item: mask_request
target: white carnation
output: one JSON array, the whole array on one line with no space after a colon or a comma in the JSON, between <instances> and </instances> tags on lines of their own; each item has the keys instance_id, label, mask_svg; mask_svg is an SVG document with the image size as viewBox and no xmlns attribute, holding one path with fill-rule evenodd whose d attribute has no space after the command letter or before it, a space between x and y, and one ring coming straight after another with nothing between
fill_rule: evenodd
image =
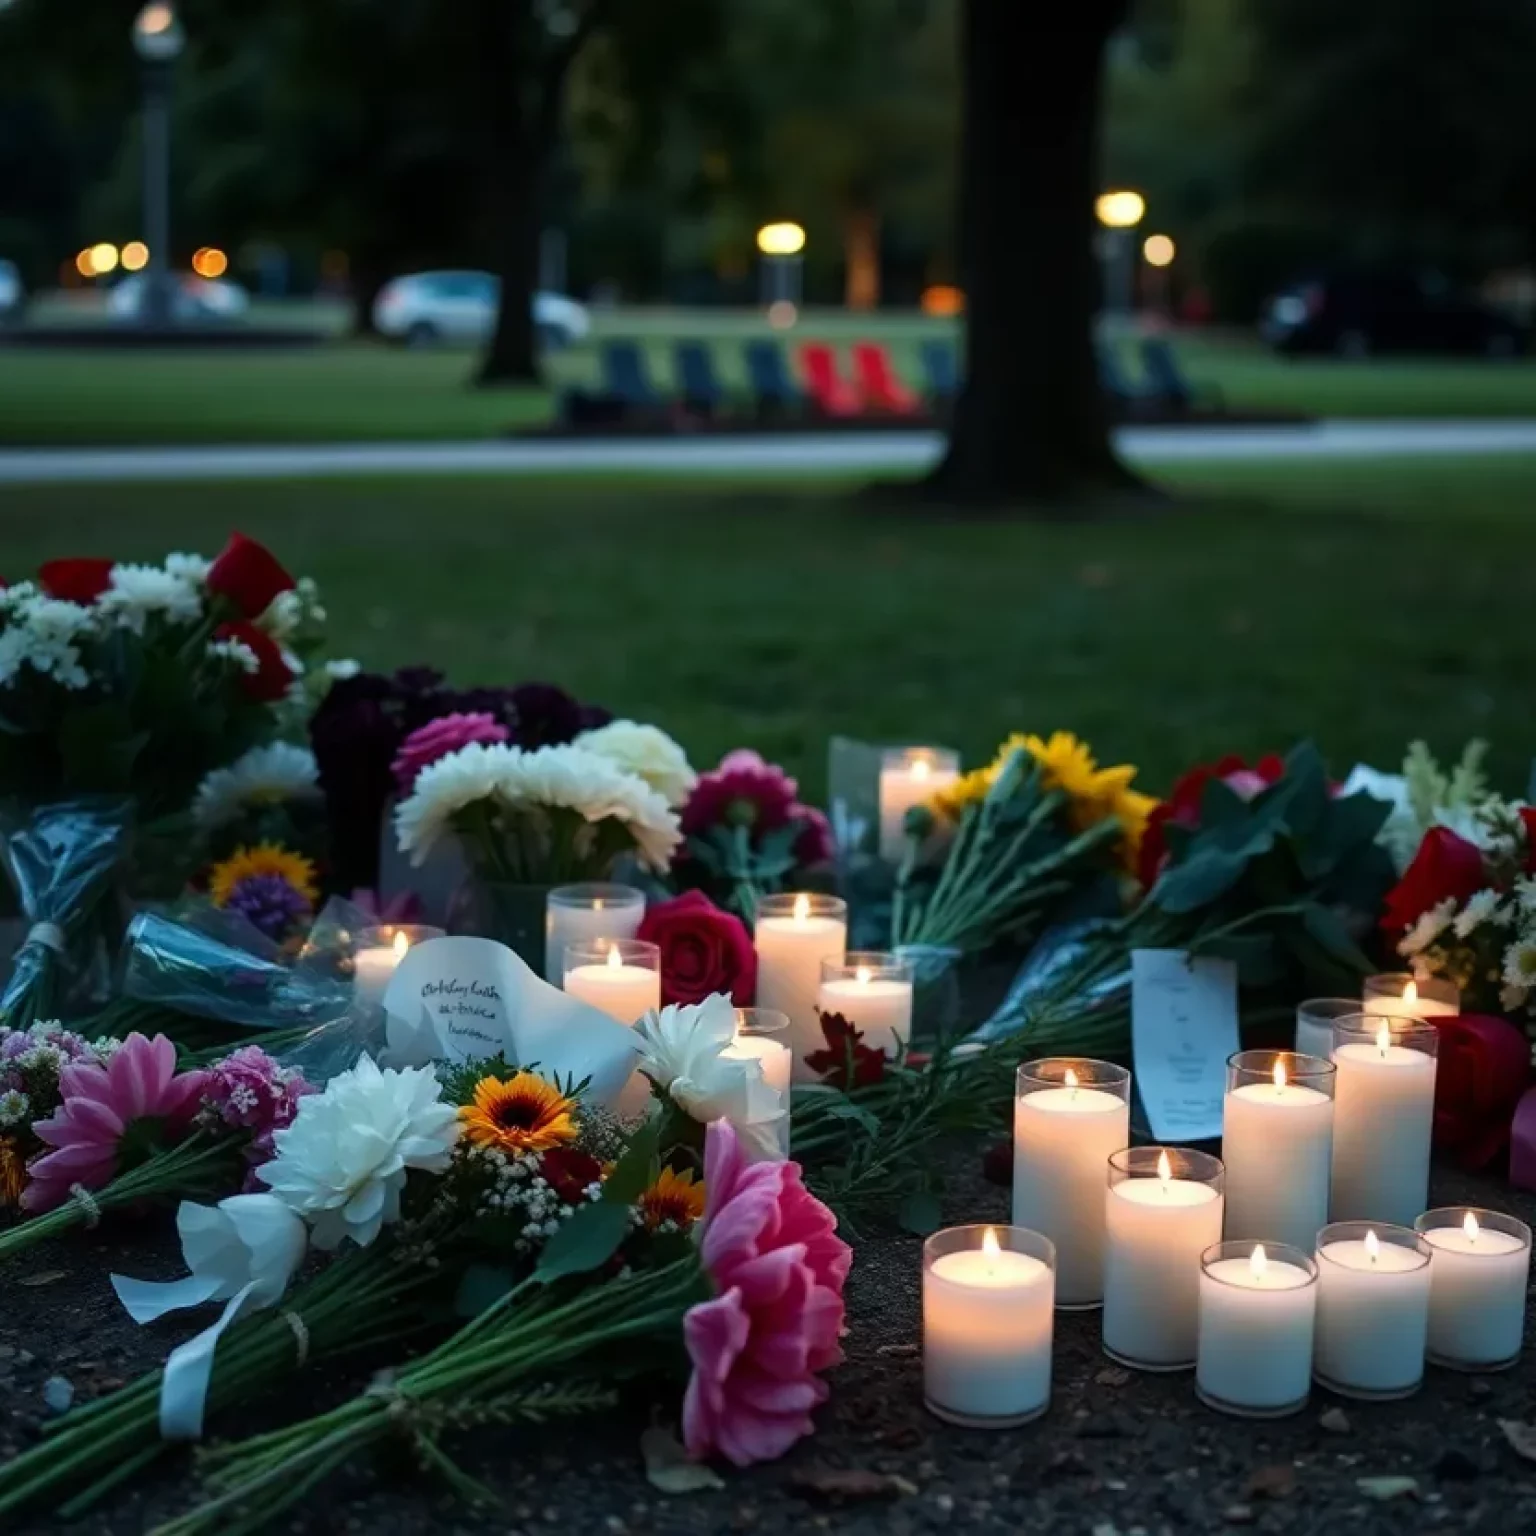
<instances>
[{"instance_id":1,"label":"white carnation","mask_svg":"<svg viewBox=\"0 0 1536 1536\"><path fill-rule=\"evenodd\" d=\"M216 829L236 820L250 807L319 800L321 794L315 757L310 749L283 742L251 748L231 765L211 771L197 789L192 806L193 820L203 829Z\"/></svg>"},{"instance_id":2,"label":"white carnation","mask_svg":"<svg viewBox=\"0 0 1536 1536\"><path fill-rule=\"evenodd\" d=\"M361 665L357 660L349 658L335 658L324 662L325 675L333 681L347 680L356 676L361 672Z\"/></svg>"},{"instance_id":3,"label":"white carnation","mask_svg":"<svg viewBox=\"0 0 1536 1536\"><path fill-rule=\"evenodd\" d=\"M238 670L248 675L256 675L260 669L260 662L254 651L244 642L230 638L209 641L205 652L211 659L228 661Z\"/></svg>"},{"instance_id":4,"label":"white carnation","mask_svg":"<svg viewBox=\"0 0 1536 1536\"><path fill-rule=\"evenodd\" d=\"M98 600L100 611L137 633L142 633L147 619L156 613L173 622L191 623L201 619L203 608L200 590L183 577L158 567L133 564L118 564L112 568L109 587Z\"/></svg>"},{"instance_id":5,"label":"white carnation","mask_svg":"<svg viewBox=\"0 0 1536 1536\"><path fill-rule=\"evenodd\" d=\"M620 719L579 735L573 744L608 758L625 770L640 778L674 807L682 805L697 782L698 776L688 762L684 749L658 727Z\"/></svg>"},{"instance_id":6,"label":"white carnation","mask_svg":"<svg viewBox=\"0 0 1536 1536\"><path fill-rule=\"evenodd\" d=\"M279 592L261 618L262 627L279 640L289 637L298 629L302 622L306 611L305 604L297 591L291 589Z\"/></svg>"},{"instance_id":7,"label":"white carnation","mask_svg":"<svg viewBox=\"0 0 1536 1536\"><path fill-rule=\"evenodd\" d=\"M1527 991L1536 986L1536 935L1527 934L1507 949L1504 962L1503 979L1507 986Z\"/></svg>"},{"instance_id":8,"label":"white carnation","mask_svg":"<svg viewBox=\"0 0 1536 1536\"><path fill-rule=\"evenodd\" d=\"M431 1068L382 1070L365 1054L353 1069L331 1080L322 1093L302 1098L292 1125L275 1133L276 1156L255 1172L281 1201L310 1222L315 1247L334 1250L347 1238L364 1247L373 1242L384 1224L399 1219L401 1194L410 1168L433 1173L446 1172L459 1132L457 1109L441 1101L441 1087Z\"/></svg>"},{"instance_id":9,"label":"white carnation","mask_svg":"<svg viewBox=\"0 0 1536 1536\"><path fill-rule=\"evenodd\" d=\"M80 645L94 634L98 618L93 610L72 602L32 594L10 605L7 626L0 635L0 686L11 683L24 666L56 680L64 689L85 690L92 681L82 662Z\"/></svg>"},{"instance_id":10,"label":"white carnation","mask_svg":"<svg viewBox=\"0 0 1536 1536\"><path fill-rule=\"evenodd\" d=\"M1465 939L1472 935L1475 930L1487 923L1499 924L1505 921L1507 916L1500 908L1501 896L1497 890L1485 889L1474 894L1455 918L1453 926L1457 937Z\"/></svg>"},{"instance_id":11,"label":"white carnation","mask_svg":"<svg viewBox=\"0 0 1536 1536\"><path fill-rule=\"evenodd\" d=\"M1397 951L1405 957L1415 956L1437 941L1456 916L1456 903L1454 898L1446 898L1423 912L1400 940Z\"/></svg>"},{"instance_id":12,"label":"white carnation","mask_svg":"<svg viewBox=\"0 0 1536 1536\"><path fill-rule=\"evenodd\" d=\"M181 552L169 554L166 558L164 567L167 573L179 578L200 589L205 583L213 562L200 554Z\"/></svg>"}]
</instances>

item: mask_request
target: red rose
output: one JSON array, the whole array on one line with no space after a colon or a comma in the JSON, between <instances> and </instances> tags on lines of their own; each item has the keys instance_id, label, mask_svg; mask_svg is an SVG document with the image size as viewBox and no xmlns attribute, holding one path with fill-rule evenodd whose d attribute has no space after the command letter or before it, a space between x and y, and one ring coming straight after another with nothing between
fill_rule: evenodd
<instances>
[{"instance_id":1,"label":"red rose","mask_svg":"<svg viewBox=\"0 0 1536 1536\"><path fill-rule=\"evenodd\" d=\"M1519 812L1526 839L1526 854L1524 869L1527 874L1536 874L1536 808L1522 807Z\"/></svg>"},{"instance_id":2,"label":"red rose","mask_svg":"<svg viewBox=\"0 0 1536 1536\"><path fill-rule=\"evenodd\" d=\"M1242 757L1231 753L1212 764L1198 765L1187 772L1176 782L1168 798L1152 809L1139 853L1138 876L1143 886L1151 888L1168 854L1164 828L1169 822L1192 829L1198 826L1202 799L1208 782L1219 778L1244 800L1251 799L1284 776L1284 761L1276 754L1266 754L1251 769Z\"/></svg>"},{"instance_id":3,"label":"red rose","mask_svg":"<svg viewBox=\"0 0 1536 1536\"><path fill-rule=\"evenodd\" d=\"M236 531L210 567L206 580L208 590L229 600L239 612L250 620L263 614L277 595L296 586L293 578L264 546Z\"/></svg>"},{"instance_id":4,"label":"red rose","mask_svg":"<svg viewBox=\"0 0 1536 1536\"><path fill-rule=\"evenodd\" d=\"M1439 1038L1434 1114L1434 1145L1471 1172L1486 1168L1509 1146L1512 1118L1531 1076L1530 1045L1522 1031L1500 1016L1462 1015L1433 1018Z\"/></svg>"},{"instance_id":5,"label":"red rose","mask_svg":"<svg viewBox=\"0 0 1536 1536\"><path fill-rule=\"evenodd\" d=\"M39 584L47 596L84 605L92 604L109 586L114 561L98 558L69 558L46 562L39 568Z\"/></svg>"},{"instance_id":6,"label":"red rose","mask_svg":"<svg viewBox=\"0 0 1536 1536\"><path fill-rule=\"evenodd\" d=\"M247 647L256 657L259 669L254 673L241 672L241 685L248 697L259 702L275 702L286 694L294 675L284 658L280 648L266 632L246 621L223 624L215 631L215 638L235 641Z\"/></svg>"},{"instance_id":7,"label":"red rose","mask_svg":"<svg viewBox=\"0 0 1536 1536\"><path fill-rule=\"evenodd\" d=\"M1446 828L1434 826L1426 833L1416 855L1397 885L1388 893L1380 926L1387 934L1404 933L1424 912L1447 898L1454 898L1459 906L1484 887L1486 880L1482 854L1475 845Z\"/></svg>"},{"instance_id":8,"label":"red rose","mask_svg":"<svg viewBox=\"0 0 1536 1536\"><path fill-rule=\"evenodd\" d=\"M636 937L659 945L664 1004L697 1004L714 993L727 993L738 1007L750 1005L755 990L757 962L753 941L739 918L716 907L703 892L694 891L648 908Z\"/></svg>"}]
</instances>

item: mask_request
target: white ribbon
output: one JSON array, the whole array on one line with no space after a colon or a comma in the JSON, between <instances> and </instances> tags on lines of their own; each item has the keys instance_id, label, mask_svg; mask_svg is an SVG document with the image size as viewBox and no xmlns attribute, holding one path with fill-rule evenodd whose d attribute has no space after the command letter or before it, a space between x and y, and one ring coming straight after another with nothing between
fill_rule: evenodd
<instances>
[{"instance_id":1,"label":"white ribbon","mask_svg":"<svg viewBox=\"0 0 1536 1536\"><path fill-rule=\"evenodd\" d=\"M171 1352L164 1369L160 1399L160 1427L163 1439L200 1439L216 1349L221 1336L242 1314L277 1305L304 1256L307 1232L303 1221L286 1205L270 1193L231 1196L212 1208L185 1201L178 1210L177 1225L190 1275L170 1283L145 1282L114 1274L110 1277L114 1290L134 1321L145 1325L171 1312L222 1299L226 1304L219 1318L204 1331Z\"/></svg>"},{"instance_id":2,"label":"white ribbon","mask_svg":"<svg viewBox=\"0 0 1536 1536\"><path fill-rule=\"evenodd\" d=\"M27 944L38 943L61 955L65 952L67 940L65 932L58 924L47 921L40 921L33 924L29 930L23 948Z\"/></svg>"}]
</instances>

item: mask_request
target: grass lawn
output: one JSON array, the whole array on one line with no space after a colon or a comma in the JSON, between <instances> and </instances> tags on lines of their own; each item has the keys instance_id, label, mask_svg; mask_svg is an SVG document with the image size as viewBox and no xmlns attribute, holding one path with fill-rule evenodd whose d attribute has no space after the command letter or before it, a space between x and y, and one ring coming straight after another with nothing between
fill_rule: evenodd
<instances>
[{"instance_id":1,"label":"grass lawn","mask_svg":"<svg viewBox=\"0 0 1536 1536\"><path fill-rule=\"evenodd\" d=\"M313 349L265 354L254 352L136 354L118 351L0 351L0 445L481 438L548 419L554 402L544 390L478 390L467 386L475 355L468 348L412 352L377 345L335 341ZM1536 414L1536 361L1284 361L1260 349L1247 337L1180 336L1175 343L1196 386L1217 388L1231 410L1346 416L1523 416ZM695 335L715 342L720 374L729 387L743 383L739 343L748 336L771 335L758 313L699 310L623 310L595 315L597 337L632 336L643 341L659 388L672 385L671 342ZM784 340L789 347L811 338L840 343L866 336L886 342L900 371L920 385L919 344L925 337L954 335L954 325L915 314L882 314L873 318L813 310ZM598 348L588 345L555 356L549 370L553 386L598 383ZM1124 370L1135 379L1138 366L1128 355Z\"/></svg>"},{"instance_id":2,"label":"grass lawn","mask_svg":"<svg viewBox=\"0 0 1536 1536\"><path fill-rule=\"evenodd\" d=\"M378 667L431 659L465 682L545 677L676 732L700 762L745 742L784 759L819 793L830 733L951 742L974 762L1008 729L1075 728L1107 759L1136 761L1159 789L1187 762L1227 750L1254 752L1313 734L1342 772L1359 756L1392 766L1415 733L1452 752L1471 734L1489 735L1507 788L1523 788L1532 745L1529 706L1536 663L1536 564L1528 558L1536 459L1181 467L1166 483L1186 495L1166 516L1086 526L875 512L831 485L792 489L599 481L410 480L7 490L0 572L13 578L49 555L96 553L154 558L170 547L215 547L230 524L267 539L296 570L312 572L325 589L338 649Z\"/></svg>"}]
</instances>

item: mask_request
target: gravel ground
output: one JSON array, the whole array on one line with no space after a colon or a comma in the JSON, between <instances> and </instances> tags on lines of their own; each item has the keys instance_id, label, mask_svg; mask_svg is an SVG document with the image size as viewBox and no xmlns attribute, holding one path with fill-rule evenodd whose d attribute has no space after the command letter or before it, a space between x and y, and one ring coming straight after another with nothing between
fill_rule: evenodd
<instances>
[{"instance_id":1,"label":"gravel ground","mask_svg":"<svg viewBox=\"0 0 1536 1536\"><path fill-rule=\"evenodd\" d=\"M938 1423L921 1406L918 1239L873 1233L860 1245L851 1283L848 1353L815 1435L778 1464L728 1476L725 1490L667 1498L648 1485L637 1447L648 1409L639 1403L598 1422L538 1432L485 1432L461 1446L463 1464L499 1494L501 1506L484 1514L450 1501L425 1479L407 1480L380 1464L335 1479L285 1529L308 1533L495 1533L499 1536L806 1531L915 1533L958 1527L970 1532L1060 1532L1067 1536L1158 1536L1163 1533L1249 1530L1276 1533L1530 1532L1536 1529L1536 1463L1519 1458L1500 1427L1501 1419L1536 1424L1536 1367L1530 1359L1499 1377L1467 1377L1431 1368L1417 1397L1385 1406L1343 1403L1318 1389L1307 1412L1285 1421L1257 1423L1218 1416L1195 1401L1191 1376L1140 1376L1120 1369L1100 1353L1096 1315L1058 1317L1053 1409L1033 1425L1001 1433L967 1432ZM92 1242L77 1240L34 1251L7 1276L0 1316L0 1456L32 1441L48 1377L66 1375L83 1398L103 1392L157 1361L186 1328L135 1328L116 1305L104 1276L113 1268L155 1279L179 1270L172 1236L121 1231ZM136 1536L189 1503L185 1461L170 1460L107 1510L71 1528L95 1536ZM1007 1193L982 1181L974 1147L952 1149L949 1211L966 1219L1007 1218ZM1436 1177L1435 1203L1484 1203L1536 1220L1536 1199L1448 1172ZM292 1387L285 1409L323 1407L360 1377L323 1381L311 1373ZM265 1428L276 1414L268 1403L243 1422L222 1421L223 1434ZM1390 1500L1372 1496L1360 1484L1377 1478L1412 1479ZM18 1536L61 1530L57 1522L34 1521L12 1528Z\"/></svg>"}]
</instances>

